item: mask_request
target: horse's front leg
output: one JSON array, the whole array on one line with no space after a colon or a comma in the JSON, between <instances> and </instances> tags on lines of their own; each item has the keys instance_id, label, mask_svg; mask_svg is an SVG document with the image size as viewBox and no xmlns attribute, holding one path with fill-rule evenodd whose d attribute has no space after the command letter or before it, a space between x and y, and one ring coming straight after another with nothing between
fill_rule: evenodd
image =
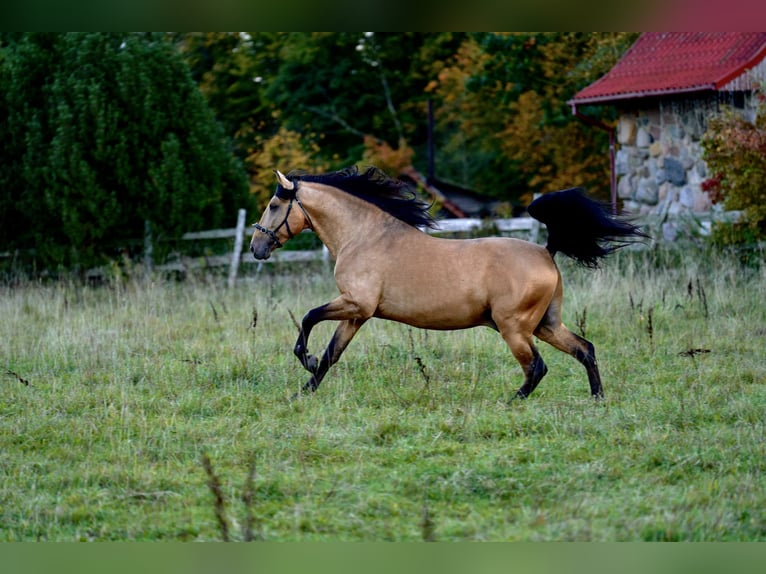
<instances>
[{"instance_id":1,"label":"horse's front leg","mask_svg":"<svg viewBox=\"0 0 766 574\"><path fill-rule=\"evenodd\" d=\"M347 295L342 295L332 301L309 311L302 320L301 327L294 349L294 353L304 368L316 376L322 366L318 359L308 351L308 343L309 337L315 325L322 321L331 320L352 321L362 321L353 331L343 345L338 354L343 350L358 329L372 314L373 308L369 310L369 306L363 306L356 302ZM340 326L331 341L328 351L339 334ZM326 373L326 369L337 360L337 358L325 367L325 371L322 376ZM323 360L328 357L326 351ZM316 390L317 383L312 390Z\"/></svg>"},{"instance_id":2,"label":"horse's front leg","mask_svg":"<svg viewBox=\"0 0 766 574\"><path fill-rule=\"evenodd\" d=\"M336 363L351 340L365 322L365 319L354 319L340 322L323 355L321 360L316 368L312 373L311 378L302 386L302 392L310 391L315 392L331 366Z\"/></svg>"},{"instance_id":3,"label":"horse's front leg","mask_svg":"<svg viewBox=\"0 0 766 574\"><path fill-rule=\"evenodd\" d=\"M318 360L316 356L309 354L308 349L308 340L311 332L316 324L326 319L325 314L326 308L330 305L329 303L310 310L304 317L302 321L298 337L294 347L294 353L300 362L304 369L314 374L318 366Z\"/></svg>"}]
</instances>

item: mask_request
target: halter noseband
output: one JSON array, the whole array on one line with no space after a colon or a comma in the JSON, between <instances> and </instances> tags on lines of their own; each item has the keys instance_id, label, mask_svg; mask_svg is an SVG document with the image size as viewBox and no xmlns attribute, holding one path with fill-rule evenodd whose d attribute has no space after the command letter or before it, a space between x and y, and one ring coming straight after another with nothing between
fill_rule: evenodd
<instances>
[{"instance_id":1,"label":"halter noseband","mask_svg":"<svg viewBox=\"0 0 766 574\"><path fill-rule=\"evenodd\" d=\"M252 224L255 229L267 235L276 248L280 248L284 245L277 236L277 232L285 225L288 235L288 241L295 236L289 225L288 221L294 202L297 202L307 221L310 228L313 230L313 223L309 215L297 195L297 188L292 190L286 190L281 186L279 186L275 195L279 198L290 200L284 220L273 230L268 229L262 226L258 223Z\"/></svg>"}]
</instances>

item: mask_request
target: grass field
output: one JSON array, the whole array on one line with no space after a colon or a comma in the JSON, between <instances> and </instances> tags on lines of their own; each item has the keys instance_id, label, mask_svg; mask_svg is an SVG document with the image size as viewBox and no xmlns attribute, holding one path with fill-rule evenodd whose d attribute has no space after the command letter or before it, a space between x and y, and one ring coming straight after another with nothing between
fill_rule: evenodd
<instances>
[{"instance_id":1,"label":"grass field","mask_svg":"<svg viewBox=\"0 0 766 574\"><path fill-rule=\"evenodd\" d=\"M290 402L288 398L307 378L291 352L297 332L289 314L297 316L335 295L331 274L320 269L277 268L225 290L223 279L196 279L178 283L115 280L106 286L24 284L0 289L0 540L336 540L749 540L766 540L766 271L743 268L724 255L648 250L615 254L600 272L588 271L560 261L565 281L565 322L595 343L605 387L605 401L592 401L584 369L570 357L540 343L549 373L529 400L507 402L521 383L520 369L499 337L487 328L448 333L420 331L378 320L366 325L315 395ZM319 353L334 327L322 324L313 333L311 351ZM205 461L219 483L211 487Z\"/></svg>"}]
</instances>

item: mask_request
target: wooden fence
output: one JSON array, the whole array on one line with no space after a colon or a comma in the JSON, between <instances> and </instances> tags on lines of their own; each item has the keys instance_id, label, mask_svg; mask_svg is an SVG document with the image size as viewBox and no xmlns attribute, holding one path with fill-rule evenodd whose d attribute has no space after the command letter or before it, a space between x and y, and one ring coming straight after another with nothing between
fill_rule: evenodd
<instances>
[{"instance_id":1,"label":"wooden fence","mask_svg":"<svg viewBox=\"0 0 766 574\"><path fill-rule=\"evenodd\" d=\"M252 231L246 224L246 211L242 208L238 212L236 227L186 233L180 238L184 241L197 241L233 238L233 248L225 255L193 257L180 256L175 260L156 266L152 263L151 239L146 242L145 259L146 268L161 271L174 271L183 273L198 268L229 266L227 286L232 287L235 283L241 264L258 264L259 269L265 264L284 262L298 262L323 261L329 264L331 257L326 247L305 251L285 250L276 251L267 261L256 261L247 249ZM672 242L680 238L706 236L710 234L713 221L735 221L742 216L740 211L713 211L700 214L689 213L656 215L640 217L635 221L649 234L653 241L663 241ZM475 218L445 219L438 221L438 228L425 230L430 234L443 235L464 233L494 235L516 235L536 243L541 242L540 232L546 227L531 217L486 220ZM95 276L103 274L103 269L92 269L87 272ZM10 252L0 253L0 258L13 256ZM151 230L147 227L147 236L151 238Z\"/></svg>"},{"instance_id":2,"label":"wooden fence","mask_svg":"<svg viewBox=\"0 0 766 574\"><path fill-rule=\"evenodd\" d=\"M233 250L226 255L191 258L183 257L176 261L157 266L157 270L184 272L193 268L229 266L228 286L233 287L241 264L258 264L259 269L265 264L287 262L330 261L329 251L323 245L320 249L300 251L284 250L275 251L267 261L256 261L247 249L252 232L250 227L246 227L246 213L244 209L239 209L236 227L187 233L181 237L187 241L234 238ZM656 216L640 217L635 221L644 228L655 241L665 240L672 241L678 236L708 236L713 221L734 220L741 216L740 212L720 212L712 211L704 214L667 214L661 217ZM462 233L496 235L515 235L536 243L540 240L541 223L530 217L485 220L477 218L446 219L438 221L436 229L425 229L429 234L446 235ZM672 226L672 238L668 227Z\"/></svg>"},{"instance_id":3,"label":"wooden fence","mask_svg":"<svg viewBox=\"0 0 766 574\"><path fill-rule=\"evenodd\" d=\"M189 241L234 238L233 250L228 255L200 257L182 257L175 261L154 267L161 271L175 271L184 272L193 268L229 266L228 281L229 288L234 285L241 264L258 264L260 269L263 264L286 262L330 261L329 251L323 245L320 249L300 251L284 250L275 251L267 261L256 261L247 248L243 253L243 246L247 247L252 231L245 223L247 214L244 209L239 209L236 227L187 233L182 236L182 240ZM530 241L537 242L541 224L530 217L486 220L476 218L448 219L438 221L438 228L425 230L429 233L436 235L463 233L475 234L483 231L487 233L504 235L521 234Z\"/></svg>"}]
</instances>

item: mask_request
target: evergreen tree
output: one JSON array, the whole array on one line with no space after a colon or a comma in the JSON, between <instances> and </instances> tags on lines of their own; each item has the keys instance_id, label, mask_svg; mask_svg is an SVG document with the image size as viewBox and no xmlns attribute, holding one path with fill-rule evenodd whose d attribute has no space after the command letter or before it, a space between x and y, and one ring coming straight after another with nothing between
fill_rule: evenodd
<instances>
[{"instance_id":1,"label":"evergreen tree","mask_svg":"<svg viewBox=\"0 0 766 574\"><path fill-rule=\"evenodd\" d=\"M156 237L177 237L186 230L217 226L240 207L248 207L247 183L241 165L236 161L222 131L195 84L184 61L161 34L70 33L66 34L29 34L5 42L0 84L5 97L0 104L1 114L7 119L0 135L9 144L2 149L0 167L2 242L11 247L34 247L39 262L46 267L92 266L116 254L116 250L143 236L145 223L150 222Z\"/></svg>"}]
</instances>

